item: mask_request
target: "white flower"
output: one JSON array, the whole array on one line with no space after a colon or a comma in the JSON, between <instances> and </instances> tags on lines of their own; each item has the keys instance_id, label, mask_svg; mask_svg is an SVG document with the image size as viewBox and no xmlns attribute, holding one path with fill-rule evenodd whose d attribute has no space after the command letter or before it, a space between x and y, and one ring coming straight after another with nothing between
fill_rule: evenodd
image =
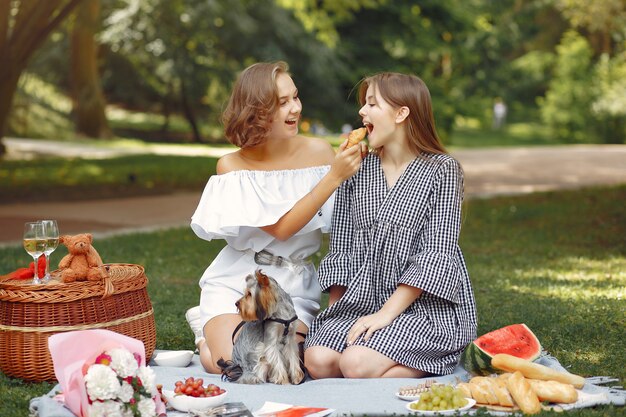
<instances>
[{"instance_id":1,"label":"white flower","mask_svg":"<svg viewBox=\"0 0 626 417\"><path fill-rule=\"evenodd\" d=\"M156 391L156 382L155 384L156 377L153 370L150 367L143 366L138 369L137 375L140 379L146 391L155 395Z\"/></svg>"},{"instance_id":2,"label":"white flower","mask_svg":"<svg viewBox=\"0 0 626 417\"><path fill-rule=\"evenodd\" d=\"M112 358L111 363L111 368L116 371L119 376L123 378L130 376L134 376L138 368L138 364L137 361L132 353L125 349L117 348L118 349L113 349L107 352Z\"/></svg>"},{"instance_id":3,"label":"white flower","mask_svg":"<svg viewBox=\"0 0 626 417\"><path fill-rule=\"evenodd\" d=\"M150 398L143 398L139 401L138 405L138 409L140 413L141 417L154 417L156 414L156 406L154 401Z\"/></svg>"},{"instance_id":4,"label":"white flower","mask_svg":"<svg viewBox=\"0 0 626 417\"><path fill-rule=\"evenodd\" d=\"M128 403L131 399L133 397L134 391L133 387L128 382L124 381L123 381L121 385L121 388L118 395L119 400L120 400L125 403Z\"/></svg>"},{"instance_id":5,"label":"white flower","mask_svg":"<svg viewBox=\"0 0 626 417\"><path fill-rule=\"evenodd\" d=\"M92 401L101 400L115 399L120 391L120 384L116 374L112 369L105 365L95 364L89 367L85 380L88 395Z\"/></svg>"},{"instance_id":6,"label":"white flower","mask_svg":"<svg viewBox=\"0 0 626 417\"><path fill-rule=\"evenodd\" d=\"M90 406L89 417L123 417L122 404L114 401L108 401L100 402L96 401Z\"/></svg>"}]
</instances>

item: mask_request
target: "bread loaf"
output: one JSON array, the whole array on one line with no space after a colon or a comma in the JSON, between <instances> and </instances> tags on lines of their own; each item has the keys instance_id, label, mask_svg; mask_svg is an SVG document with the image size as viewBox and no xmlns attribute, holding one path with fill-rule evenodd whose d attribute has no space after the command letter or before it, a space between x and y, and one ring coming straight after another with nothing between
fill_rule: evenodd
<instances>
[{"instance_id":1,"label":"bread loaf","mask_svg":"<svg viewBox=\"0 0 626 417\"><path fill-rule=\"evenodd\" d=\"M573 403L577 401L578 397L578 393L572 385L563 383L556 381L546 381L534 379L528 379L532 389L537 395L540 401L547 401L555 403Z\"/></svg>"},{"instance_id":2,"label":"bread loaf","mask_svg":"<svg viewBox=\"0 0 626 417\"><path fill-rule=\"evenodd\" d=\"M513 399L520 409L526 414L535 414L541 411L541 405L537 396L526 379L521 372L517 371L513 373L513 375L506 380L507 387Z\"/></svg>"},{"instance_id":3,"label":"bread loaf","mask_svg":"<svg viewBox=\"0 0 626 417\"><path fill-rule=\"evenodd\" d=\"M491 365L497 368L509 372L513 372L520 371L525 378L544 380L551 380L573 385L576 388L583 388L585 381L583 377L565 372L560 372L551 368L506 354L497 354L492 358Z\"/></svg>"}]
</instances>

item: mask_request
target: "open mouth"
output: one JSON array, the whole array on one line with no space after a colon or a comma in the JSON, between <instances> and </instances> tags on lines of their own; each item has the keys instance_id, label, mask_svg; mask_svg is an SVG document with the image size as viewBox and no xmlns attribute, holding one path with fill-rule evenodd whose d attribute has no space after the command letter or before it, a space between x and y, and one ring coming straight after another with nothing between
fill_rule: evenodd
<instances>
[{"instance_id":1,"label":"open mouth","mask_svg":"<svg viewBox=\"0 0 626 417\"><path fill-rule=\"evenodd\" d=\"M285 120L287 121L285 123L290 126L294 126L297 125L298 119L299 118L296 118L294 119Z\"/></svg>"},{"instance_id":2,"label":"open mouth","mask_svg":"<svg viewBox=\"0 0 626 417\"><path fill-rule=\"evenodd\" d=\"M368 135L371 134L374 128L374 126L370 123L364 123L365 128L366 127Z\"/></svg>"}]
</instances>

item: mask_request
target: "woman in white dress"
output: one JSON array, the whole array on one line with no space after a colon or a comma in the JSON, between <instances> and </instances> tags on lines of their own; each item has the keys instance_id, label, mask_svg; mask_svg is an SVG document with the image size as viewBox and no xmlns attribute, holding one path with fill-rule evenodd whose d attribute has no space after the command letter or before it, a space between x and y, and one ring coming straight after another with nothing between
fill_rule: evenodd
<instances>
[{"instance_id":1,"label":"woman in white dress","mask_svg":"<svg viewBox=\"0 0 626 417\"><path fill-rule=\"evenodd\" d=\"M322 232L329 232L334 192L342 182L353 175L360 166L364 148L356 146L346 150L344 141L336 155L329 143L321 139L298 136L298 123L302 109L297 89L284 62L254 64L243 71L236 82L223 117L226 138L241 149L219 158L216 174L209 179L191 222L192 229L202 240L225 239L227 244L203 274L199 284L201 288L200 306L187 311L186 317L196 337L196 342L204 368L211 373L222 372L216 362L221 358L230 359L233 347L231 337L241 321L235 303L243 294L246 276L259 268L272 277L291 295L298 317L298 331L302 340L318 310L321 292L316 271L309 259L320 248Z\"/></svg>"}]
</instances>

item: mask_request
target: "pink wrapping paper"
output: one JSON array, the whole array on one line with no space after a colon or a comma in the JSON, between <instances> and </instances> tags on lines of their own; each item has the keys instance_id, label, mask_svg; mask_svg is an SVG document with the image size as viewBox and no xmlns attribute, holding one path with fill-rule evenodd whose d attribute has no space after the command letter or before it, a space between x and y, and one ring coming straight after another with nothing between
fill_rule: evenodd
<instances>
[{"instance_id":1,"label":"pink wrapping paper","mask_svg":"<svg viewBox=\"0 0 626 417\"><path fill-rule=\"evenodd\" d=\"M88 409L89 405L84 378L88 368L100 354L107 350L115 348L125 348L131 352L139 354L143 367L146 363L144 342L109 330L99 329L92 330L74 331L55 334L49 337L48 344L52 359L55 375L62 389L65 404L76 416L88 417ZM161 400L160 396L156 397L156 410L158 415L165 415L165 407Z\"/></svg>"}]
</instances>

